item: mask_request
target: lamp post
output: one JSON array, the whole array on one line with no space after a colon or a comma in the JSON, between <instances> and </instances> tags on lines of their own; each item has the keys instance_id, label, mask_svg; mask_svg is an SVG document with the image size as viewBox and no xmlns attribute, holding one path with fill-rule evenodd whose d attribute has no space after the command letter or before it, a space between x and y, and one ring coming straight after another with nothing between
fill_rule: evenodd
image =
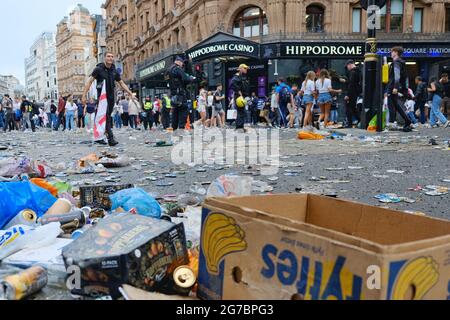
<instances>
[{"instance_id":1,"label":"lamp post","mask_svg":"<svg viewBox=\"0 0 450 320\"><path fill-rule=\"evenodd\" d=\"M367 10L367 22L368 34L365 47L364 72L364 77L363 94L364 98L363 107L361 118L361 129L367 129L371 117L375 114L375 110L379 111L380 107L382 115L382 107L380 99L381 85L380 74L379 76L381 66L378 53L377 47L376 30L380 21L379 18L379 10L386 4L386 0L361 0L360 3L363 8ZM379 114L378 119L381 124L382 118ZM381 125L377 126L378 130L382 130Z\"/></svg>"}]
</instances>

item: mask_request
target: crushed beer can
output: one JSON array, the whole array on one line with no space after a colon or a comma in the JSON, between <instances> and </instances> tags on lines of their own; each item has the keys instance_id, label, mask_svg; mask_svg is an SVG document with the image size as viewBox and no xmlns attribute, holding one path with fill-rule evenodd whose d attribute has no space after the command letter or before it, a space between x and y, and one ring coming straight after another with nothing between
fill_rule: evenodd
<instances>
[{"instance_id":1,"label":"crushed beer can","mask_svg":"<svg viewBox=\"0 0 450 320\"><path fill-rule=\"evenodd\" d=\"M46 269L40 266L34 266L18 274L5 277L3 281L0 282L0 298L3 298L7 300L21 300L39 291L47 285L48 281L48 274Z\"/></svg>"}]
</instances>

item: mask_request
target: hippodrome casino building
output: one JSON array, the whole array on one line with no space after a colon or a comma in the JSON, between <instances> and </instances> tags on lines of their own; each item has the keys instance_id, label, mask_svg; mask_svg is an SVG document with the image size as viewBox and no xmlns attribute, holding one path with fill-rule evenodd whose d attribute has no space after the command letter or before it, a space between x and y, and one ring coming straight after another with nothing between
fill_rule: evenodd
<instances>
[{"instance_id":1,"label":"hippodrome casino building","mask_svg":"<svg viewBox=\"0 0 450 320\"><path fill-rule=\"evenodd\" d=\"M323 68L333 69L339 74L344 75L344 62L351 57L361 64L364 60L367 17L367 13L361 8L359 0L282 0L278 1L260 0L243 1L229 0L159 0L152 1L105 0L104 6L107 17L107 48L117 53L119 67L124 70L123 77L133 90L145 95L152 95L167 92L167 83L163 78L164 71L172 64L176 54L187 53L199 69L206 71L208 84L213 88L219 81L227 86L238 65L243 62L250 66L253 89L261 95L266 95L278 77L287 78L289 83L298 83L307 71ZM380 10L380 24L377 34L379 53L384 56L389 56L389 49L396 44L406 48L405 54L412 87L414 77L419 74L428 80L449 69L450 61L450 0L386 0L386 5Z\"/></svg>"}]
</instances>

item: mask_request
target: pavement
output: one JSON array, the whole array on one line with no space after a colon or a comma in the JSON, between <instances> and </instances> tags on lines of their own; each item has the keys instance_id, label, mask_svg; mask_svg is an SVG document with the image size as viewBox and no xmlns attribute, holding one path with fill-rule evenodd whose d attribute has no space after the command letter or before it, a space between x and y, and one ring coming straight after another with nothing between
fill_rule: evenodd
<instances>
[{"instance_id":1,"label":"pavement","mask_svg":"<svg viewBox=\"0 0 450 320\"><path fill-rule=\"evenodd\" d=\"M280 165L278 174L266 176L260 174L260 166L244 164L232 165L223 164L197 165L186 163L179 165L173 164L173 147L153 147L157 141L172 141L171 134L161 131L140 131L128 129L115 130L116 139L121 143L114 148L91 145L92 136L83 130L75 132L53 132L43 129L35 133L25 133L13 132L0 134L0 144L8 146L8 150L0 151L0 157L25 155L36 160L44 160L52 166L68 166L90 153L99 153L106 151L128 156L131 160L131 166L109 170L105 173L74 175L55 178L77 184L105 182L110 179L116 183L132 183L157 196L178 195L188 192L193 184L210 182L221 175L231 173L253 176L255 180L263 181L273 187L273 193L290 193L301 192L325 194L378 206L388 207L393 209L420 212L439 218L450 219L449 195L435 196L426 195L423 191L412 191L408 189L419 186L436 185L450 188L450 183L443 181L450 179L449 156L450 129L431 129L424 128L412 133L394 132L372 133L357 129L345 129L333 130L341 135L350 135L341 140L306 141L297 139L297 130L289 129L279 131ZM394 193L401 197L405 197L415 202L383 203L373 197L382 193ZM161 181L173 184L169 186L158 186ZM438 145L430 145L430 139L434 139ZM191 159L198 160L196 153ZM218 129L214 135L222 134ZM235 148L237 154L243 150ZM216 161L221 159L214 159L214 151L211 158ZM204 146L208 146L209 142L204 142ZM194 140L197 145L200 140Z\"/></svg>"}]
</instances>

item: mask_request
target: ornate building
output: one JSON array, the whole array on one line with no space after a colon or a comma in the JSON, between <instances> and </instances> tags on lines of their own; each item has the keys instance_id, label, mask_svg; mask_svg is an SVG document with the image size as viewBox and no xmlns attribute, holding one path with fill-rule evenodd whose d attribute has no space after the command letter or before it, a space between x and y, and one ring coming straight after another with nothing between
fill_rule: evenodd
<instances>
[{"instance_id":1,"label":"ornate building","mask_svg":"<svg viewBox=\"0 0 450 320\"><path fill-rule=\"evenodd\" d=\"M107 18L107 41L108 49L116 53L124 69L123 77L127 82L132 83L139 79L138 72L170 55L186 51L219 32L223 32L261 44L277 44L272 48L281 50L282 44L288 42L329 43L363 43L366 37L367 27L366 13L360 6L360 0L258 0L246 1L224 0L107 0L104 4ZM429 51L434 43L439 48L450 41L450 0L387 0L386 6L380 10L378 39L387 46L393 43L424 43ZM314 58L314 55L297 55L295 59ZM284 66L280 63L280 72L272 72L280 74L292 65ZM450 58L450 51L433 57ZM279 50L277 55L267 57L276 58L286 58ZM328 58L345 59L344 54ZM433 66L426 66L426 74ZM419 58L428 58L425 54Z\"/></svg>"},{"instance_id":2,"label":"ornate building","mask_svg":"<svg viewBox=\"0 0 450 320\"><path fill-rule=\"evenodd\" d=\"M90 57L92 57L94 37L93 21L88 10L79 4L75 8L71 13L69 17L65 17L57 26L56 45L58 68L58 83L59 93L66 97L71 94L76 98L81 97L86 81L87 75L86 64Z\"/></svg>"}]
</instances>

